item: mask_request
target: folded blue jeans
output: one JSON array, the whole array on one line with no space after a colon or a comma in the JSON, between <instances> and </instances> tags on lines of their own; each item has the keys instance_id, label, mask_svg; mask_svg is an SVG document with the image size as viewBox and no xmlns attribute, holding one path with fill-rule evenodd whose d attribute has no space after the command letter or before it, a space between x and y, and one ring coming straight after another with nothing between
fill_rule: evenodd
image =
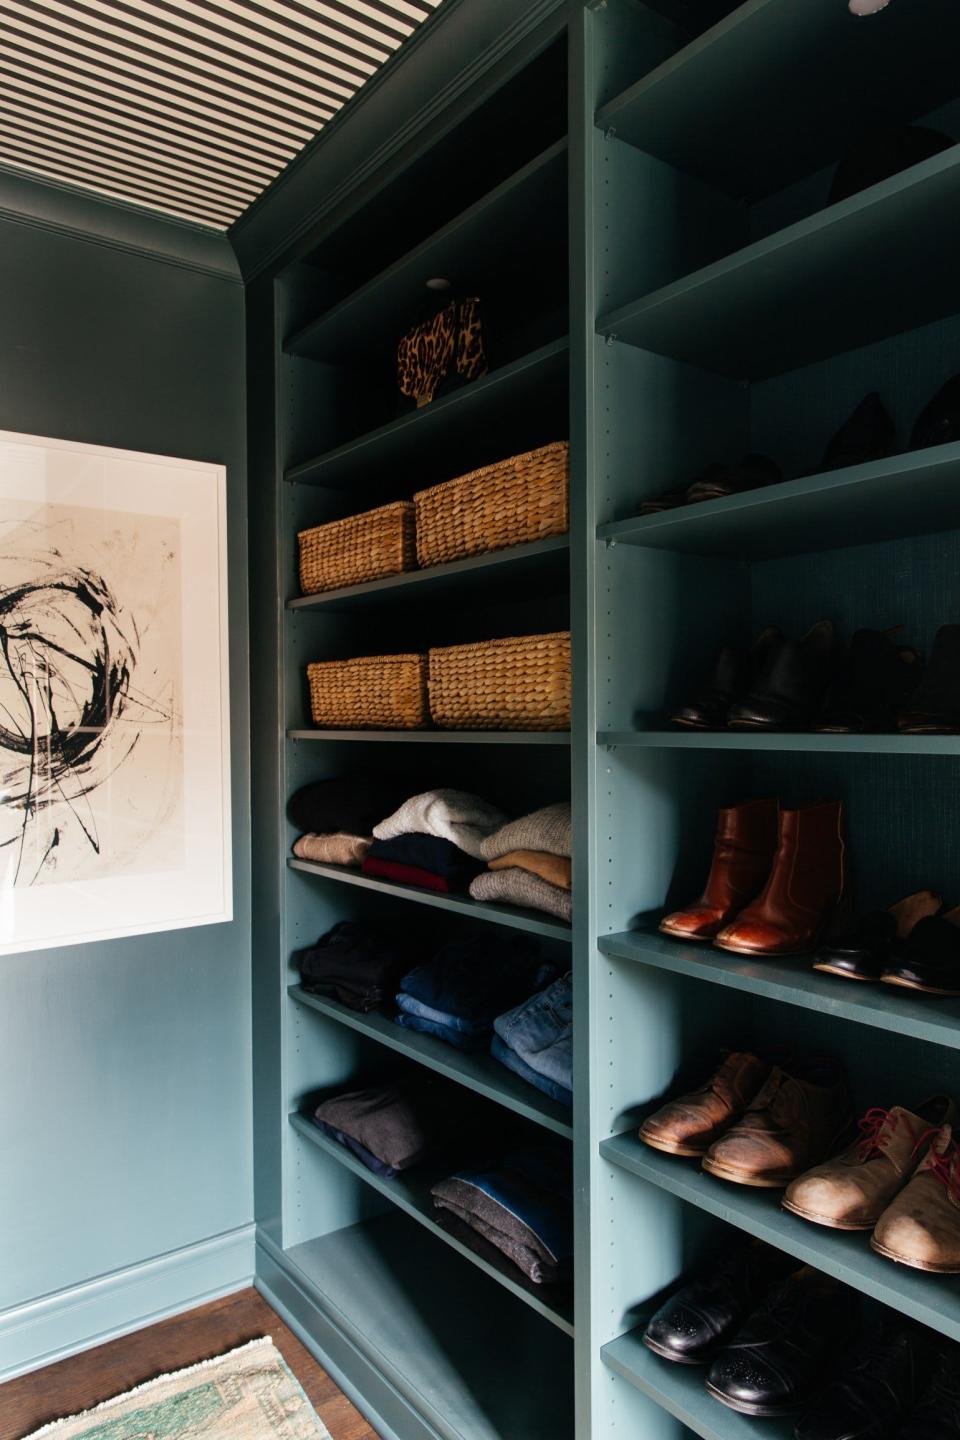
<instances>
[{"instance_id":1,"label":"folded blue jeans","mask_svg":"<svg viewBox=\"0 0 960 1440\"><path fill-rule=\"evenodd\" d=\"M516 1074L541 1091L566 1106L572 1108L573 1098L571 1089L555 1082L531 1068L513 1051L505 1043L498 1035L494 1034L491 1044L491 1055Z\"/></svg>"},{"instance_id":2,"label":"folded blue jeans","mask_svg":"<svg viewBox=\"0 0 960 1440\"><path fill-rule=\"evenodd\" d=\"M399 982L398 990L433 1010L451 1017L457 1017L467 1026L490 1028L495 1017L514 1007L557 978L556 966L539 958L539 946L531 937L518 934L505 937L491 936L482 930L445 945L427 962L407 972Z\"/></svg>"},{"instance_id":3,"label":"folded blue jeans","mask_svg":"<svg viewBox=\"0 0 960 1440\"><path fill-rule=\"evenodd\" d=\"M422 1016L407 1013L401 1010L394 1018L397 1025L422 1033L433 1035L460 1050L469 1053L481 1053L487 1050L489 1041L489 1031L480 1036L465 1033L450 1026Z\"/></svg>"},{"instance_id":4,"label":"folded blue jeans","mask_svg":"<svg viewBox=\"0 0 960 1440\"><path fill-rule=\"evenodd\" d=\"M494 1029L501 1041L522 1060L528 1068L567 1089L572 1088L572 1037L573 1027L572 976L567 974L546 989L494 1020Z\"/></svg>"},{"instance_id":5,"label":"folded blue jeans","mask_svg":"<svg viewBox=\"0 0 960 1440\"><path fill-rule=\"evenodd\" d=\"M473 1021L438 1009L427 1004L413 996L401 991L396 997L397 1006L404 1013L442 1025L467 1035L488 1036L492 1027L489 1021Z\"/></svg>"}]
</instances>

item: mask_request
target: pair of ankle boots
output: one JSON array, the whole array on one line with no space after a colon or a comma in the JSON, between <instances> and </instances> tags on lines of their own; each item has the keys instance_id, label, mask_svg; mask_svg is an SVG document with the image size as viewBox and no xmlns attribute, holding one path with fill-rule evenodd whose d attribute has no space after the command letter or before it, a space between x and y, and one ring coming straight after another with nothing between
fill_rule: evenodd
<instances>
[{"instance_id":1,"label":"pair of ankle boots","mask_svg":"<svg viewBox=\"0 0 960 1440\"><path fill-rule=\"evenodd\" d=\"M782 810L776 798L764 798L719 810L711 870L703 894L692 905L664 916L659 928L663 933L680 940L710 942L724 950L750 955L787 956L807 953L814 948L845 896L845 843L841 801L825 801Z\"/></svg>"}]
</instances>

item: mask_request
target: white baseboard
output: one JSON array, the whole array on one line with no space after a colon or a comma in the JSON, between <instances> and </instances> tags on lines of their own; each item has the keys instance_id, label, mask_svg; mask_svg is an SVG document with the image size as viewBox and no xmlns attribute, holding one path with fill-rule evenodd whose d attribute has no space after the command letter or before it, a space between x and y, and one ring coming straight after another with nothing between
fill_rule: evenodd
<instances>
[{"instance_id":1,"label":"white baseboard","mask_svg":"<svg viewBox=\"0 0 960 1440\"><path fill-rule=\"evenodd\" d=\"M255 1266L255 1228L252 1224L0 1312L0 1383L50 1363L251 1284Z\"/></svg>"}]
</instances>

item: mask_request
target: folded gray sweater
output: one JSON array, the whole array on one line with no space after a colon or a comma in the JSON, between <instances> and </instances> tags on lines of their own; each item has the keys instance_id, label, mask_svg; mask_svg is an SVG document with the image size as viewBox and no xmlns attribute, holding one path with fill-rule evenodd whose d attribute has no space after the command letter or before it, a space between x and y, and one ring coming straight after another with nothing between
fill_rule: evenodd
<instances>
[{"instance_id":1,"label":"folded gray sweater","mask_svg":"<svg viewBox=\"0 0 960 1440\"><path fill-rule=\"evenodd\" d=\"M514 850L545 851L556 855L569 857L572 853L571 832L571 808L569 802L559 802L502 825L483 840L479 851L480 857L488 861L502 856Z\"/></svg>"},{"instance_id":2,"label":"folded gray sweater","mask_svg":"<svg viewBox=\"0 0 960 1440\"><path fill-rule=\"evenodd\" d=\"M541 910L570 922L572 913L571 892L551 884L532 872L515 867L507 869L483 872L472 881L469 888L469 895L476 900L513 904Z\"/></svg>"},{"instance_id":3,"label":"folded gray sweater","mask_svg":"<svg viewBox=\"0 0 960 1440\"><path fill-rule=\"evenodd\" d=\"M506 824L507 815L478 796L453 789L436 789L411 797L392 814L375 826L373 833L378 840L387 840L413 833L432 835L448 840L474 858L481 859L481 845L485 838Z\"/></svg>"}]
</instances>

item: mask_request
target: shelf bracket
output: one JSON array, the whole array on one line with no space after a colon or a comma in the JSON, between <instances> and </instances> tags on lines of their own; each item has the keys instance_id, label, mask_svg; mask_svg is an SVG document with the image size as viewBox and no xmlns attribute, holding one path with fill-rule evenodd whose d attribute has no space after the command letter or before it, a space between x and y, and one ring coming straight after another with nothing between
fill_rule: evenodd
<instances>
[{"instance_id":1,"label":"shelf bracket","mask_svg":"<svg viewBox=\"0 0 960 1440\"><path fill-rule=\"evenodd\" d=\"M608 332L604 338L606 345L612 347L617 341L617 332Z\"/></svg>"},{"instance_id":2,"label":"shelf bracket","mask_svg":"<svg viewBox=\"0 0 960 1440\"><path fill-rule=\"evenodd\" d=\"M610 141L616 137L617 131L615 126L609 126L603 133L603 137L605 141Z\"/></svg>"}]
</instances>

